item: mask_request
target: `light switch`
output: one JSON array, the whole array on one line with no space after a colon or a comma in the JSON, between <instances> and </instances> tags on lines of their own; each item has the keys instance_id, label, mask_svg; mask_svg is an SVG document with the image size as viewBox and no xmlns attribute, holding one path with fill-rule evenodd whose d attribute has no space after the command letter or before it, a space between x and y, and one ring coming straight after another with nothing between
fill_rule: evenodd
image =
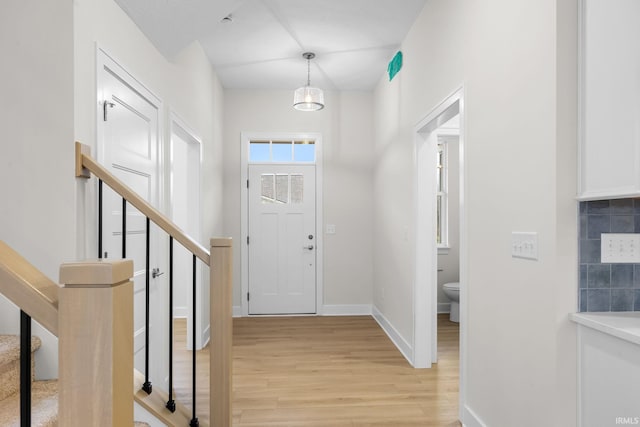
<instances>
[{"instance_id":1,"label":"light switch","mask_svg":"<svg viewBox=\"0 0 640 427\"><path fill-rule=\"evenodd\" d=\"M640 263L640 234L632 233L601 233L601 263Z\"/></svg>"},{"instance_id":2,"label":"light switch","mask_svg":"<svg viewBox=\"0 0 640 427\"><path fill-rule=\"evenodd\" d=\"M538 260L538 232L512 232L512 257L517 258L529 259L534 260Z\"/></svg>"}]
</instances>

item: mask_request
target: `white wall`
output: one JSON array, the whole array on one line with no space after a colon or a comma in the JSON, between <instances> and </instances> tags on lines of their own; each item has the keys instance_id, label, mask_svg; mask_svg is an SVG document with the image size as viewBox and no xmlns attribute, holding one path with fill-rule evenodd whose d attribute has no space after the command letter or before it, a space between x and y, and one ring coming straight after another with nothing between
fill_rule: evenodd
<instances>
[{"instance_id":1,"label":"white wall","mask_svg":"<svg viewBox=\"0 0 640 427\"><path fill-rule=\"evenodd\" d=\"M466 244L466 273L468 308L463 353L466 365L463 394L465 425L563 426L576 424L575 332L566 315L576 310L576 253L577 239L575 191L576 178L576 4L575 0L509 1L430 0L402 45L406 65L392 82L382 79L376 89L374 111L376 164L374 175L374 194L388 196L375 198L374 304L408 342L412 343L413 233L413 127L442 100L464 84L464 159L465 176L464 213L467 223L460 233ZM536 263L510 257L511 231L538 231L541 257Z\"/></svg>"},{"instance_id":2,"label":"white wall","mask_svg":"<svg viewBox=\"0 0 640 427\"><path fill-rule=\"evenodd\" d=\"M49 277L57 282L59 263L76 258L75 195L73 128L73 27L71 2L55 2L35 0L9 0L2 3L0 15L0 47L3 54L0 76L0 96L3 101L0 107L0 121L3 134L0 143L0 238L24 256ZM43 338L43 347L36 355L36 374L38 378L51 378L57 376L57 339L38 326L33 326L33 333ZM19 333L19 310L0 296L0 333Z\"/></svg>"},{"instance_id":3,"label":"white wall","mask_svg":"<svg viewBox=\"0 0 640 427\"><path fill-rule=\"evenodd\" d=\"M317 132L322 134L323 152L323 162L324 223L336 224L336 235L324 235L324 305L371 305L372 261L372 204L373 196L371 184L372 144L372 95L368 93L352 92L342 93L326 93L326 108L318 112L298 112L291 107L293 91L261 91L227 90L225 94L225 140L224 163L225 179L224 183L225 227L237 243L234 249L234 306L240 306L241 281L240 262L240 246L243 242L240 235L240 199L241 195L240 146L240 132ZM318 233L324 232L324 224L318 224Z\"/></svg>"}]
</instances>

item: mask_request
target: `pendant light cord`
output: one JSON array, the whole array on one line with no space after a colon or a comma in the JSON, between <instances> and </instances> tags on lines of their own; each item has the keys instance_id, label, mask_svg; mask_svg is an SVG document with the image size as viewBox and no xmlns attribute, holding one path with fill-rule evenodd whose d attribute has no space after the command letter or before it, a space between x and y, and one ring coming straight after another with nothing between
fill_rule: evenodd
<instances>
[{"instance_id":1,"label":"pendant light cord","mask_svg":"<svg viewBox=\"0 0 640 427\"><path fill-rule=\"evenodd\" d=\"M310 86L310 60L311 59L307 58L308 68L308 75L307 86Z\"/></svg>"}]
</instances>

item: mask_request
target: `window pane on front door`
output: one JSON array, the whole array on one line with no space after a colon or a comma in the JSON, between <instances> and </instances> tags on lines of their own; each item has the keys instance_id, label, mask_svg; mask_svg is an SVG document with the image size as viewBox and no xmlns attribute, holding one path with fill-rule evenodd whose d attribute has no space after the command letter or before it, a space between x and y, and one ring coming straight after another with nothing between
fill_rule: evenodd
<instances>
[{"instance_id":1,"label":"window pane on front door","mask_svg":"<svg viewBox=\"0 0 640 427\"><path fill-rule=\"evenodd\" d=\"M289 175L278 174L276 177L276 202L287 204L289 201Z\"/></svg>"},{"instance_id":2,"label":"window pane on front door","mask_svg":"<svg viewBox=\"0 0 640 427\"><path fill-rule=\"evenodd\" d=\"M275 200L275 174L261 174L261 195L262 203L273 203Z\"/></svg>"},{"instance_id":3,"label":"window pane on front door","mask_svg":"<svg viewBox=\"0 0 640 427\"><path fill-rule=\"evenodd\" d=\"M292 174L290 178L291 180L291 203L302 203L304 199L304 190L303 192L304 184L304 176L300 174Z\"/></svg>"}]
</instances>

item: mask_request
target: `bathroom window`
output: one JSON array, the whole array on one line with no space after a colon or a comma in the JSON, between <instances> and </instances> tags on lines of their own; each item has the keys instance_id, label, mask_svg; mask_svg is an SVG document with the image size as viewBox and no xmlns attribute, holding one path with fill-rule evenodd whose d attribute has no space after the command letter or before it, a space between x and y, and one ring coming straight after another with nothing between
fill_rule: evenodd
<instances>
[{"instance_id":1,"label":"bathroom window","mask_svg":"<svg viewBox=\"0 0 640 427\"><path fill-rule=\"evenodd\" d=\"M448 160L447 156L448 152L447 147L448 147L445 139L438 138L437 151L437 197L436 204L437 208L436 217L437 224L436 235L437 248L448 248Z\"/></svg>"}]
</instances>

